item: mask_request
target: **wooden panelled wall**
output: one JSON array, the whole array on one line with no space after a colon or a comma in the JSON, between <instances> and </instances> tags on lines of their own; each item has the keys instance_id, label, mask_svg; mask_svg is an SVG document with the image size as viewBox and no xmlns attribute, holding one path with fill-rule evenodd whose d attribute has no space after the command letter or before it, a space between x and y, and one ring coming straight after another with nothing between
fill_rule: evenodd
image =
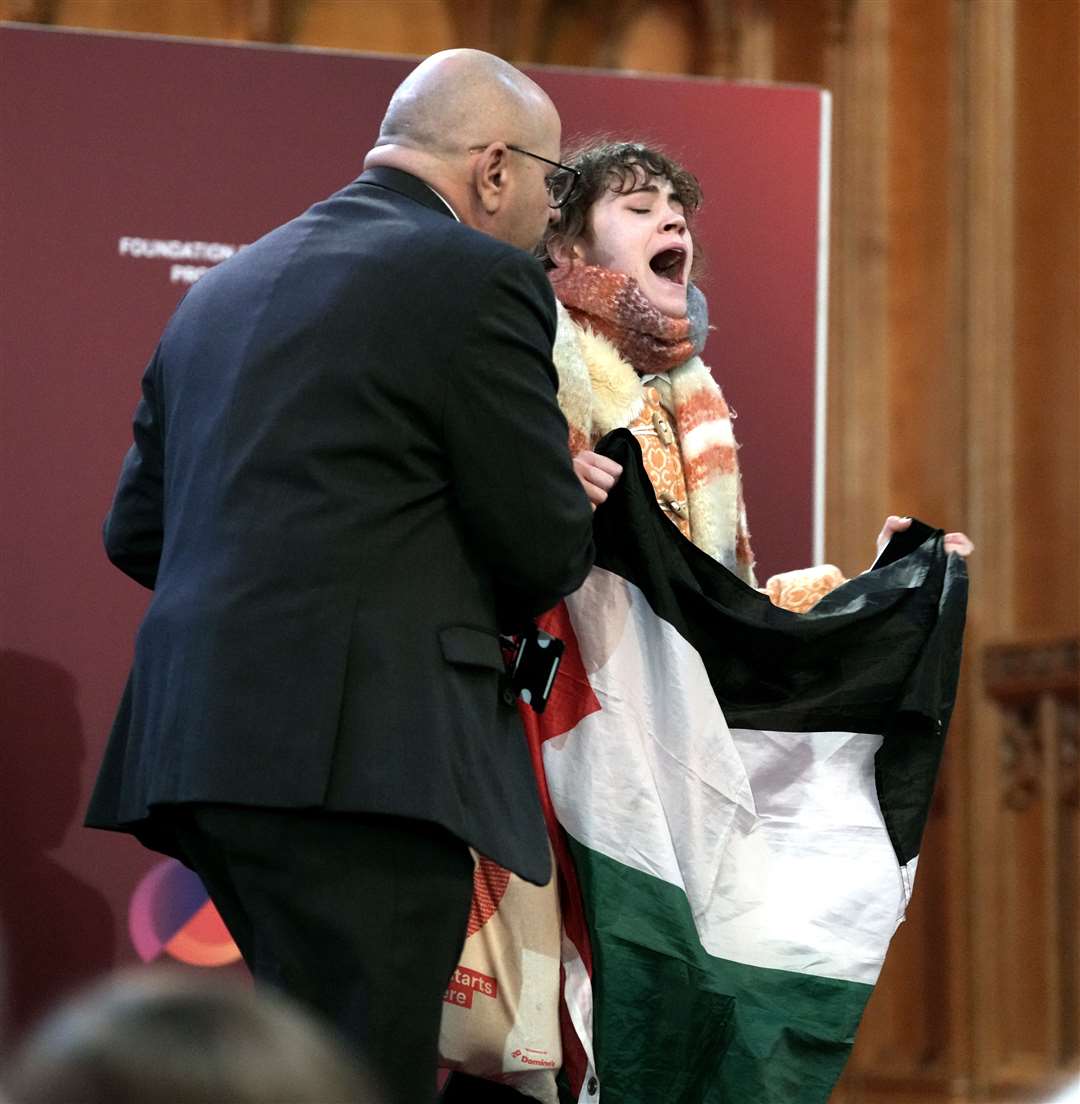
<instances>
[{"instance_id":1,"label":"wooden panelled wall","mask_svg":"<svg viewBox=\"0 0 1080 1104\"><path fill-rule=\"evenodd\" d=\"M887 511L909 513L969 532L976 540L965 677L908 923L899 932L835 1103L1042 1100L1080 1070L1080 754L1077 743L1077 634L1080 627L1080 448L1080 0L270 0L0 0L4 18L62 25L422 54L457 44L490 49L512 60L816 83L835 93L829 383L828 557L852 573L868 563L872 538Z\"/></svg>"}]
</instances>

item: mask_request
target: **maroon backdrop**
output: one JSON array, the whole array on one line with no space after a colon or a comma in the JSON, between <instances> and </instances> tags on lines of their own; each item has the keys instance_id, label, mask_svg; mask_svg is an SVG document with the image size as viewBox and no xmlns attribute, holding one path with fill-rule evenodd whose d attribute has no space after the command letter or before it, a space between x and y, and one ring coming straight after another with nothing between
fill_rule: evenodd
<instances>
[{"instance_id":1,"label":"maroon backdrop","mask_svg":"<svg viewBox=\"0 0 1080 1104\"><path fill-rule=\"evenodd\" d=\"M193 266L210 263L200 258L146 259L132 239L243 244L355 177L390 93L412 62L405 59L7 27L0 28L1 255L0 532L0 694L3 764L0 774L0 921L7 940L14 1020L25 1020L65 987L112 964L135 960L126 920L131 894L157 858L123 837L83 830L79 822L128 665L132 638L147 595L108 565L100 548L100 525L128 441L139 376ZM699 173L707 198L695 233L708 259L703 283L715 329L705 353L736 411L755 544L763 574L811 562L815 354L823 95L818 90L536 69L561 111L566 139L599 131L657 141Z\"/></svg>"}]
</instances>

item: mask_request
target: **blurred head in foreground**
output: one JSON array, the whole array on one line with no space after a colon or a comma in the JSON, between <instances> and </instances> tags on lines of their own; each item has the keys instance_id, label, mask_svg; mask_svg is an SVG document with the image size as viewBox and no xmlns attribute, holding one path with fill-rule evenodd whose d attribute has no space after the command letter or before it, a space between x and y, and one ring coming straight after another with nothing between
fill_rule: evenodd
<instances>
[{"instance_id":1,"label":"blurred head in foreground","mask_svg":"<svg viewBox=\"0 0 1080 1104\"><path fill-rule=\"evenodd\" d=\"M2 1084L10 1104L228 1104L380 1104L370 1082L341 1042L292 1002L275 993L249 990L234 982L185 973L135 969L109 978L65 1002L37 1026L13 1057Z\"/></svg>"}]
</instances>

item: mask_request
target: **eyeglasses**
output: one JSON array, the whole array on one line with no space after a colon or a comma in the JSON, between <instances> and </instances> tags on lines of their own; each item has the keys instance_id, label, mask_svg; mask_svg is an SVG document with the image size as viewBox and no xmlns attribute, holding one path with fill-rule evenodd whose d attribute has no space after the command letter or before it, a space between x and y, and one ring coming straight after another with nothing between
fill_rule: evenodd
<instances>
[{"instance_id":1,"label":"eyeglasses","mask_svg":"<svg viewBox=\"0 0 1080 1104\"><path fill-rule=\"evenodd\" d=\"M580 170L546 158L518 146L508 143L507 148L553 167L555 171L547 174L544 181L548 196L548 203L551 208L558 209L564 206L574 194L581 176ZM487 145L470 147L469 152L478 152L487 148Z\"/></svg>"},{"instance_id":2,"label":"eyeglasses","mask_svg":"<svg viewBox=\"0 0 1080 1104\"><path fill-rule=\"evenodd\" d=\"M581 175L580 170L540 156L525 149L508 143L507 148L551 166L556 170L545 177L545 185L548 192L550 207L557 209L565 205L574 193Z\"/></svg>"}]
</instances>

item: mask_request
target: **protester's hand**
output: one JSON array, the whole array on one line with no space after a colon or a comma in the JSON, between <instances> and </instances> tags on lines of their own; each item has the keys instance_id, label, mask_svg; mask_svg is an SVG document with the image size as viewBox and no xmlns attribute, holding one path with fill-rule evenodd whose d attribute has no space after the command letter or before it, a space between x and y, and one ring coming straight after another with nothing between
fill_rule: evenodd
<instances>
[{"instance_id":1,"label":"protester's hand","mask_svg":"<svg viewBox=\"0 0 1080 1104\"><path fill-rule=\"evenodd\" d=\"M876 539L877 552L879 556L894 533L903 531L909 528L911 523L911 518L889 515ZM944 548L947 553L955 553L966 558L974 549L974 544L967 535L961 532L945 533L944 542Z\"/></svg>"},{"instance_id":2,"label":"protester's hand","mask_svg":"<svg viewBox=\"0 0 1080 1104\"><path fill-rule=\"evenodd\" d=\"M962 557L968 557L974 550L974 544L967 535L961 532L945 533L944 542L944 548L947 553L955 553Z\"/></svg>"},{"instance_id":3,"label":"protester's hand","mask_svg":"<svg viewBox=\"0 0 1080 1104\"><path fill-rule=\"evenodd\" d=\"M583 450L573 457L573 468L587 495L594 509L606 500L609 492L615 485L622 473L622 466L610 459L588 450Z\"/></svg>"},{"instance_id":4,"label":"protester's hand","mask_svg":"<svg viewBox=\"0 0 1080 1104\"><path fill-rule=\"evenodd\" d=\"M912 518L890 515L886 519L876 539L876 548L877 556L880 556L894 533L905 531L910 527Z\"/></svg>"}]
</instances>

